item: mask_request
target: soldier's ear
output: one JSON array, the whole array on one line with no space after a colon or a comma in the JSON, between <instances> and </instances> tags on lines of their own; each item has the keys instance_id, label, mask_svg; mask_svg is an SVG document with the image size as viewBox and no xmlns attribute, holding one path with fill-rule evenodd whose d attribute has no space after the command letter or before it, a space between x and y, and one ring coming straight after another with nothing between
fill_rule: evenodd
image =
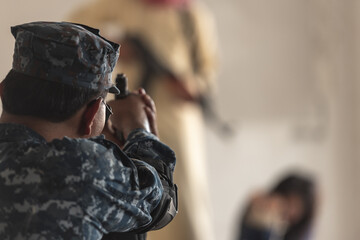
<instances>
[{"instance_id":1,"label":"soldier's ear","mask_svg":"<svg viewBox=\"0 0 360 240\"><path fill-rule=\"evenodd\" d=\"M97 113L100 108L101 103L102 99L101 98L97 98L99 99L94 100L87 105L84 112L82 116L82 124L80 128L81 134L81 135L86 136L90 136L91 134L92 125L93 125L95 117Z\"/></svg>"}]
</instances>

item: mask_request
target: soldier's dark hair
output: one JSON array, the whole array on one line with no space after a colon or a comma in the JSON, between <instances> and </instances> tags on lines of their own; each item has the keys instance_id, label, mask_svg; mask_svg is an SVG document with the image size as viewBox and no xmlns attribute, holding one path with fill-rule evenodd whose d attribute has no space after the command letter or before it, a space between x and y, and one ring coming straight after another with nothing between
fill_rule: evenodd
<instances>
[{"instance_id":1,"label":"soldier's dark hair","mask_svg":"<svg viewBox=\"0 0 360 240\"><path fill-rule=\"evenodd\" d=\"M72 116L82 107L97 97L105 94L98 91L90 89L68 85L59 82L55 82L39 79L10 70L10 71L2 82L2 95L1 97L4 111L16 115L29 116L41 118L53 122L60 122L68 119Z\"/></svg>"}]
</instances>

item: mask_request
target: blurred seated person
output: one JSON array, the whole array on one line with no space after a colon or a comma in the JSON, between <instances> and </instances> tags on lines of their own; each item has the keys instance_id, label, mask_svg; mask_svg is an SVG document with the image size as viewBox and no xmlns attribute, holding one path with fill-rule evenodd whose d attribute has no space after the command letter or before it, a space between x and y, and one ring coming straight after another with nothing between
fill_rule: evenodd
<instances>
[{"instance_id":1,"label":"blurred seated person","mask_svg":"<svg viewBox=\"0 0 360 240\"><path fill-rule=\"evenodd\" d=\"M296 174L289 174L278 182L271 191L253 196L245 210L241 223L241 232L238 236L237 240L311 240L311 226L314 218L316 198L315 185L314 181L310 178Z\"/></svg>"}]
</instances>

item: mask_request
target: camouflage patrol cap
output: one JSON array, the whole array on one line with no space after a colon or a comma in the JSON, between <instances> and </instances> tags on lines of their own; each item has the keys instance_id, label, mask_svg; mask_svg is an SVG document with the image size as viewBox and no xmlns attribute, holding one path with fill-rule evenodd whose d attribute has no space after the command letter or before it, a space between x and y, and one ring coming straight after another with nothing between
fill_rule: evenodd
<instances>
[{"instance_id":1,"label":"camouflage patrol cap","mask_svg":"<svg viewBox=\"0 0 360 240\"><path fill-rule=\"evenodd\" d=\"M111 74L117 61L119 54L119 45L104 38L99 35L99 30L84 25L66 22L33 22L11 27L11 31L15 39L15 48L13 58L12 70L31 76L46 80L59 82L75 86L88 88L101 91L104 90L118 95L119 91L111 80Z\"/></svg>"}]
</instances>

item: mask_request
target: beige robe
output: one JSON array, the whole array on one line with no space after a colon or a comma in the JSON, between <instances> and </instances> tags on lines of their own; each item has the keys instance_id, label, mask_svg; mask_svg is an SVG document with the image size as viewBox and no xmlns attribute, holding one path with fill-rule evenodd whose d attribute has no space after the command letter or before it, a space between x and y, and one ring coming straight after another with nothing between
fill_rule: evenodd
<instances>
[{"instance_id":1,"label":"beige robe","mask_svg":"<svg viewBox=\"0 0 360 240\"><path fill-rule=\"evenodd\" d=\"M139 36L149 46L159 62L168 69L190 89L205 94L213 89L216 64L217 44L213 20L202 4L193 1L189 8L190 13L193 18L197 44L197 55L200 63L197 73L193 71L189 41L185 38L179 16L175 8L167 7L149 6L138 0L99 0L82 8L72 14L71 21L86 24L100 29L100 33L110 39L121 43L121 38L126 34L131 34ZM168 89L163 76L159 75L153 79L149 92L157 106L157 118L161 140L168 145L175 151L177 158L177 164L174 178L179 190L179 212L174 221L164 228L148 234L148 240L210 240L214 239L207 179L207 169L204 145L204 126L202 113L200 108L197 104L177 98ZM142 65L136 60L122 62L120 58L116 71L125 73L128 78L130 89L137 89L140 83L139 76L142 70Z\"/></svg>"}]
</instances>

